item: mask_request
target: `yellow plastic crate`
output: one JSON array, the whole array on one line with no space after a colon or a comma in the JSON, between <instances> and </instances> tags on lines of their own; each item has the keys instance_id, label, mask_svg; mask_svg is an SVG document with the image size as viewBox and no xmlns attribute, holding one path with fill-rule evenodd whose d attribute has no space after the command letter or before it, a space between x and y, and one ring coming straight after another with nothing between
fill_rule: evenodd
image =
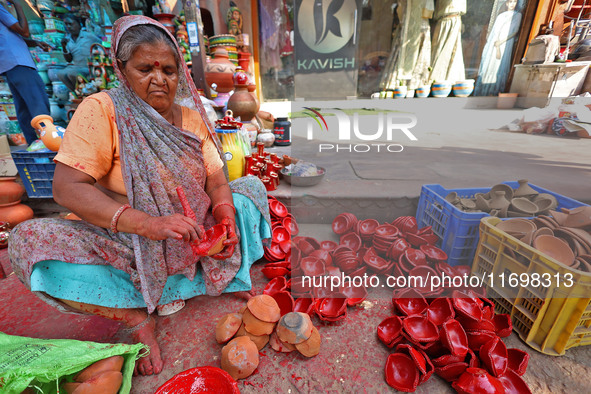
<instances>
[{"instance_id":1,"label":"yellow plastic crate","mask_svg":"<svg viewBox=\"0 0 591 394\"><path fill-rule=\"evenodd\" d=\"M520 241L495 227L501 220L495 217L484 217L479 225L480 239L472 266L472 273L484 278L484 283L489 297L495 301L497 312L511 314L514 329L529 346L545 354L558 356L564 354L566 349L591 344L591 274L572 269ZM530 283L534 274L553 278L549 282L544 280L540 283ZM517 286L512 287L507 279L512 275L514 277L523 274L523 282L518 281ZM572 287L568 280L572 274ZM500 281L505 278L504 287Z\"/></svg>"}]
</instances>

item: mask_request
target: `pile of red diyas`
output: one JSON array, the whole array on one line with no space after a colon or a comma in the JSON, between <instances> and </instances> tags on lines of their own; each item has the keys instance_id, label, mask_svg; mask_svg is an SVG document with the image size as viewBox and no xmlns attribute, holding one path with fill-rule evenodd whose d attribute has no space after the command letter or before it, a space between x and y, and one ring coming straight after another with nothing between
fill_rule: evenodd
<instances>
[{"instance_id":1,"label":"pile of red diyas","mask_svg":"<svg viewBox=\"0 0 591 394\"><path fill-rule=\"evenodd\" d=\"M452 384L453 388L460 393L531 393L527 385L521 377L526 371L529 358L527 353L519 349L507 349L501 338L510 335L512 328L510 317L505 314L495 314L493 302L470 291L462 292L455 290L451 298L435 298L427 299L414 289L394 290L393 303L396 314L383 320L377 327L377 335L380 341L390 348L395 348L386 361L385 374L387 383L398 391L413 392L434 373Z\"/></svg>"},{"instance_id":2,"label":"pile of red diyas","mask_svg":"<svg viewBox=\"0 0 591 394\"><path fill-rule=\"evenodd\" d=\"M295 220L288 211L285 205L274 197L268 196L269 209L270 213L272 230L272 239L269 246L264 246L264 258L270 262L263 267L262 271L265 276L270 279L291 275L291 247L292 249L291 237L298 234L299 229Z\"/></svg>"},{"instance_id":3,"label":"pile of red diyas","mask_svg":"<svg viewBox=\"0 0 591 394\"><path fill-rule=\"evenodd\" d=\"M268 153L264 151L264 143L257 143L257 152L255 152L250 155L245 156L245 162L244 175L251 175L259 177L265 186L267 191L275 191L279 184L279 174L282 167L280 160L276 153Z\"/></svg>"}]
</instances>

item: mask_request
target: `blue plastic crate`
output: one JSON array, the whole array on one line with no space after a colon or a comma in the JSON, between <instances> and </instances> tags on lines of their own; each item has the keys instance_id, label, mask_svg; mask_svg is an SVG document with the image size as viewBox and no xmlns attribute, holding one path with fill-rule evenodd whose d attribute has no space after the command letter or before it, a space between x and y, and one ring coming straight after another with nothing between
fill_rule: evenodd
<instances>
[{"instance_id":1,"label":"blue plastic crate","mask_svg":"<svg viewBox=\"0 0 591 394\"><path fill-rule=\"evenodd\" d=\"M446 189L438 184L422 185L416 216L419 227L432 226L434 232L440 239L438 246L448 254L448 262L451 266L462 265L472 265L479 238L479 225L482 218L490 215L482 212L469 213L463 212L444 199L449 193L456 192L460 198L472 198L477 193L488 193L491 188ZM536 185L528 184L539 193L548 193L556 197L558 204L558 208L573 208L586 205L586 204L550 191ZM518 182L502 182L515 189L519 187Z\"/></svg>"},{"instance_id":2,"label":"blue plastic crate","mask_svg":"<svg viewBox=\"0 0 591 394\"><path fill-rule=\"evenodd\" d=\"M57 153L49 150L30 152L23 150L11 152L11 154L29 198L52 198L52 184L55 167L53 159Z\"/></svg>"}]
</instances>

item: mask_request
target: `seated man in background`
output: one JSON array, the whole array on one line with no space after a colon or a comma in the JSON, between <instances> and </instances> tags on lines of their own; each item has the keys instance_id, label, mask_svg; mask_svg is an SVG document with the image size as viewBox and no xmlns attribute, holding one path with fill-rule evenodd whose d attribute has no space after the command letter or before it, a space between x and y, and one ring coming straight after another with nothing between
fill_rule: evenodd
<instances>
[{"instance_id":1,"label":"seated man in background","mask_svg":"<svg viewBox=\"0 0 591 394\"><path fill-rule=\"evenodd\" d=\"M82 29L82 25L79 19L72 15L67 15L64 19L65 26L68 34L62 41L62 46L64 57L67 62L72 63L62 70L58 72L59 79L67 86L70 91L74 91L76 87L77 75L89 76L88 58L90 57L90 48L93 44L103 42L100 38L93 34Z\"/></svg>"}]
</instances>

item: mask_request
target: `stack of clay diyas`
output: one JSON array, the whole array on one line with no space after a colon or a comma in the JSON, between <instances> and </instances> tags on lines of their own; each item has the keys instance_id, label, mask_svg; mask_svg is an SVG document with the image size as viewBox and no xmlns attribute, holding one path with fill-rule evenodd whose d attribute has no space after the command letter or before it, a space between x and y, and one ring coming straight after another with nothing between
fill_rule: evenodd
<instances>
[{"instance_id":1,"label":"stack of clay diyas","mask_svg":"<svg viewBox=\"0 0 591 394\"><path fill-rule=\"evenodd\" d=\"M290 352L296 349L305 356L312 357L318 354L320 345L320 336L307 314L291 312L281 316L281 310L273 297L266 295L259 295L250 299L245 307L238 313L230 313L222 317L218 322L216 328L216 341L221 344L231 341L222 348L221 367L235 379L242 379L251 375L259 364L259 352L269 343L273 349L279 352Z\"/></svg>"}]
</instances>

